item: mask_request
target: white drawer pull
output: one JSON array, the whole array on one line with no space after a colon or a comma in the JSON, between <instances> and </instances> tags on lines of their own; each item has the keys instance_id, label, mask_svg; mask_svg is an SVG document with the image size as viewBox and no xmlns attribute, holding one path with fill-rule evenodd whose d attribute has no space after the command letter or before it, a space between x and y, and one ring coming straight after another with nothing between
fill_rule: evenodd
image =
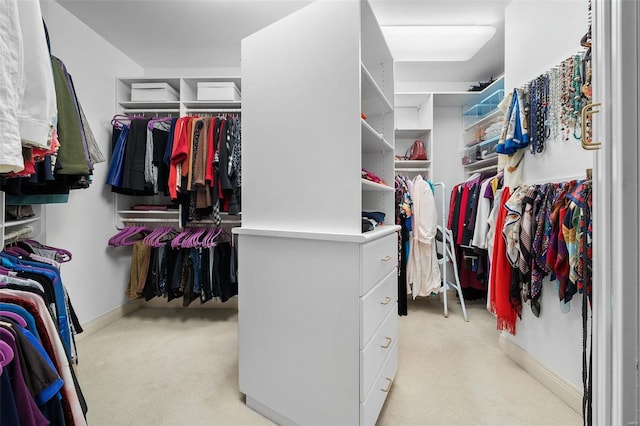
<instances>
[{"instance_id":1,"label":"white drawer pull","mask_svg":"<svg viewBox=\"0 0 640 426\"><path fill-rule=\"evenodd\" d=\"M387 342L386 345L381 345L381 348L386 349L390 347L393 341L392 338L388 337L386 337Z\"/></svg>"},{"instance_id":2,"label":"white drawer pull","mask_svg":"<svg viewBox=\"0 0 640 426\"><path fill-rule=\"evenodd\" d=\"M388 255L386 256L385 257L380 259L381 261L386 262L391 260L392 258L392 257Z\"/></svg>"},{"instance_id":3,"label":"white drawer pull","mask_svg":"<svg viewBox=\"0 0 640 426\"><path fill-rule=\"evenodd\" d=\"M387 296L382 302L379 302L383 305L386 305L390 303L392 299L392 298Z\"/></svg>"},{"instance_id":4,"label":"white drawer pull","mask_svg":"<svg viewBox=\"0 0 640 426\"><path fill-rule=\"evenodd\" d=\"M382 388L380 390L386 393L388 393L392 385L393 381L391 378L385 378L388 382L386 389Z\"/></svg>"}]
</instances>

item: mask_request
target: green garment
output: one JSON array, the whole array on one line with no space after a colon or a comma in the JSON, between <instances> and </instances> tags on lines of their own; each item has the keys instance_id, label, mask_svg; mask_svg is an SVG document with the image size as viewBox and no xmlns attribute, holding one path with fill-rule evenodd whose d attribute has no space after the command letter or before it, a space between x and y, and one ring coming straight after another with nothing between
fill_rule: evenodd
<instances>
[{"instance_id":1,"label":"green garment","mask_svg":"<svg viewBox=\"0 0 640 426\"><path fill-rule=\"evenodd\" d=\"M58 120L57 129L60 146L58 153L58 158L64 168L57 170L55 174L66 175L89 175L89 169L85 154L80 117L78 113L73 95L70 89L63 63L57 57L51 56L57 100Z\"/></svg>"}]
</instances>

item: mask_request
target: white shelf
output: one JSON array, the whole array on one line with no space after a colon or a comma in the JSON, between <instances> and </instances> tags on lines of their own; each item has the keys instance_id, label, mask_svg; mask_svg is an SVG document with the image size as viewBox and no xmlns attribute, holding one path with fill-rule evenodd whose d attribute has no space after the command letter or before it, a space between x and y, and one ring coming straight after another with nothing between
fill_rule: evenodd
<instances>
[{"instance_id":1,"label":"white shelf","mask_svg":"<svg viewBox=\"0 0 640 426\"><path fill-rule=\"evenodd\" d=\"M241 109L241 101L185 101L183 103L187 110L194 109Z\"/></svg>"},{"instance_id":2,"label":"white shelf","mask_svg":"<svg viewBox=\"0 0 640 426\"><path fill-rule=\"evenodd\" d=\"M147 101L143 102L129 101L120 101L119 104L123 109L128 110L135 109L139 110L152 109L164 110L169 109L174 109L179 111L180 106L180 102L176 101Z\"/></svg>"},{"instance_id":3,"label":"white shelf","mask_svg":"<svg viewBox=\"0 0 640 426\"><path fill-rule=\"evenodd\" d=\"M34 217L32 217L19 220L12 221L8 221L4 223L4 227L7 228L17 227L22 226L39 221L42 219L38 216Z\"/></svg>"},{"instance_id":4,"label":"white shelf","mask_svg":"<svg viewBox=\"0 0 640 426\"><path fill-rule=\"evenodd\" d=\"M439 107L461 107L468 104L474 100L484 96L496 90L502 84L503 76L502 74L493 82L481 91L462 91L440 92L434 92L434 106Z\"/></svg>"},{"instance_id":5,"label":"white shelf","mask_svg":"<svg viewBox=\"0 0 640 426\"><path fill-rule=\"evenodd\" d=\"M431 161L429 160L395 160L395 165L396 169L401 168L422 168L427 169L431 166Z\"/></svg>"},{"instance_id":6,"label":"white shelf","mask_svg":"<svg viewBox=\"0 0 640 426\"><path fill-rule=\"evenodd\" d=\"M400 226L396 225L382 225L377 227L373 230L368 232L355 234L343 234L339 233L292 231L286 230L266 229L262 229L242 227L233 228L231 233L241 235L248 235L285 238L304 239L345 242L363 243L369 241L377 239L383 236L391 234L400 230Z\"/></svg>"},{"instance_id":7,"label":"white shelf","mask_svg":"<svg viewBox=\"0 0 640 426\"><path fill-rule=\"evenodd\" d=\"M393 112L393 107L365 66L361 63L361 95L363 112L368 115L374 115Z\"/></svg>"},{"instance_id":8,"label":"white shelf","mask_svg":"<svg viewBox=\"0 0 640 426\"><path fill-rule=\"evenodd\" d=\"M465 131L469 130L473 128L489 122L496 118L497 118L502 115L503 115L502 111L498 109L495 110L469 125L464 128Z\"/></svg>"},{"instance_id":9,"label":"white shelf","mask_svg":"<svg viewBox=\"0 0 640 426\"><path fill-rule=\"evenodd\" d=\"M143 216L148 215L179 215L180 211L177 209L170 210L119 210L118 213L121 214L139 215Z\"/></svg>"},{"instance_id":10,"label":"white shelf","mask_svg":"<svg viewBox=\"0 0 640 426\"><path fill-rule=\"evenodd\" d=\"M395 189L394 187L390 187L390 186L377 183L364 179L361 178L362 184L362 190L365 191L372 191L383 192L394 191Z\"/></svg>"},{"instance_id":11,"label":"white shelf","mask_svg":"<svg viewBox=\"0 0 640 426\"><path fill-rule=\"evenodd\" d=\"M497 165L498 156L496 154L495 156L481 160L465 165L464 166L465 169L469 170L473 170L484 167L485 166L493 165Z\"/></svg>"},{"instance_id":12,"label":"white shelf","mask_svg":"<svg viewBox=\"0 0 640 426\"><path fill-rule=\"evenodd\" d=\"M427 133L431 131L431 129L422 128L418 129L395 129L395 137L398 139L419 139Z\"/></svg>"},{"instance_id":13,"label":"white shelf","mask_svg":"<svg viewBox=\"0 0 640 426\"><path fill-rule=\"evenodd\" d=\"M361 119L362 129L362 152L382 152L393 151L393 146L389 142L385 140L383 136L374 130L365 120Z\"/></svg>"}]
</instances>

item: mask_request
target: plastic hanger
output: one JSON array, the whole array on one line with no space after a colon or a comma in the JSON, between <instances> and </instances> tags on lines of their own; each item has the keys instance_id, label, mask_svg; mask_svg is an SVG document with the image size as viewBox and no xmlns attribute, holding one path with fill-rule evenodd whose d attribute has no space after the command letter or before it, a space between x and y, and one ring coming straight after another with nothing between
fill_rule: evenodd
<instances>
[{"instance_id":1,"label":"plastic hanger","mask_svg":"<svg viewBox=\"0 0 640 426\"><path fill-rule=\"evenodd\" d=\"M11 362L12 362L14 358L14 354L13 350L9 344L2 340L0 340L0 376L3 372L3 368L7 366Z\"/></svg>"},{"instance_id":2,"label":"plastic hanger","mask_svg":"<svg viewBox=\"0 0 640 426\"><path fill-rule=\"evenodd\" d=\"M182 248L181 244L184 239L189 237L190 234L191 236L191 228L185 228L182 232L177 235L171 242L171 247L174 248Z\"/></svg>"},{"instance_id":3,"label":"plastic hanger","mask_svg":"<svg viewBox=\"0 0 640 426\"><path fill-rule=\"evenodd\" d=\"M207 228L196 228L192 230L191 235L187 238L182 241L181 247L186 248L192 248L196 247L200 245L199 241L201 236L206 232Z\"/></svg>"},{"instance_id":4,"label":"plastic hanger","mask_svg":"<svg viewBox=\"0 0 640 426\"><path fill-rule=\"evenodd\" d=\"M35 240L28 239L20 242L27 245L33 248L39 248L45 250L50 250L56 252L56 261L63 263L67 262L72 260L72 253L65 249L53 246L43 244Z\"/></svg>"},{"instance_id":5,"label":"plastic hanger","mask_svg":"<svg viewBox=\"0 0 640 426\"><path fill-rule=\"evenodd\" d=\"M27 327L27 323L25 319L17 313L15 312L6 311L0 310L0 317L4 317L12 320L22 327L25 328Z\"/></svg>"},{"instance_id":6,"label":"plastic hanger","mask_svg":"<svg viewBox=\"0 0 640 426\"><path fill-rule=\"evenodd\" d=\"M127 246L135 244L138 241L143 239L147 235L152 231L144 226L138 226L136 230L121 238L117 242L119 246Z\"/></svg>"},{"instance_id":7,"label":"plastic hanger","mask_svg":"<svg viewBox=\"0 0 640 426\"><path fill-rule=\"evenodd\" d=\"M206 240L204 244L205 247L210 248L214 247L216 244L216 238L223 232L223 228L211 228L212 231Z\"/></svg>"}]
</instances>

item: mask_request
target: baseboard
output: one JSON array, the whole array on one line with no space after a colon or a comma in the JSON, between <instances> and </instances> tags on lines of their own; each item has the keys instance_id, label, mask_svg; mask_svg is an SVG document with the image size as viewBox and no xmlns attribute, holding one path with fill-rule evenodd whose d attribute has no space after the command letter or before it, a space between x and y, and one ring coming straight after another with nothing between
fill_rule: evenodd
<instances>
[{"instance_id":1,"label":"baseboard","mask_svg":"<svg viewBox=\"0 0 640 426\"><path fill-rule=\"evenodd\" d=\"M126 316L139 309L140 307L140 303L134 300L112 310L82 325L83 332L75 336L76 341L80 341L85 338L91 335L97 331Z\"/></svg>"},{"instance_id":2,"label":"baseboard","mask_svg":"<svg viewBox=\"0 0 640 426\"><path fill-rule=\"evenodd\" d=\"M579 389L542 365L531 357L527 352L518 345L501 334L499 337L499 348L512 360L536 379L570 407L579 414L582 415L582 406L583 392Z\"/></svg>"},{"instance_id":3,"label":"baseboard","mask_svg":"<svg viewBox=\"0 0 640 426\"><path fill-rule=\"evenodd\" d=\"M235 296L223 303L212 300L201 304L199 300L195 300L187 307L183 307L183 298L172 299L169 303L166 298L156 298L146 301L139 299L139 306L143 308L170 308L193 309L229 309L238 310L238 297Z\"/></svg>"}]
</instances>

